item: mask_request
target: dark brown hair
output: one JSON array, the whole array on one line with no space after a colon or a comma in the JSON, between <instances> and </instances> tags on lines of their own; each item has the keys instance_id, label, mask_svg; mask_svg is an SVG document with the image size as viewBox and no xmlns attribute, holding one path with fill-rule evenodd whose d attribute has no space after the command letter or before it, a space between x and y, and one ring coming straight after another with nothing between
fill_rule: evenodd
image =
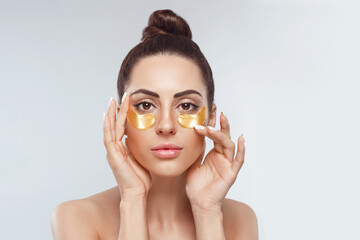
<instances>
[{"instance_id":1,"label":"dark brown hair","mask_svg":"<svg viewBox=\"0 0 360 240\"><path fill-rule=\"evenodd\" d=\"M124 92L132 69L137 62L144 57L165 54L182 56L194 62L200 68L204 82L207 88L208 109L210 113L214 98L214 83L211 69L205 57L196 43L191 40L192 34L188 23L181 17L169 9L159 10L152 13L149 19L147 27L143 29L141 42L132 49L129 52L122 63L118 77L117 86L118 94L120 99Z\"/></svg>"}]
</instances>

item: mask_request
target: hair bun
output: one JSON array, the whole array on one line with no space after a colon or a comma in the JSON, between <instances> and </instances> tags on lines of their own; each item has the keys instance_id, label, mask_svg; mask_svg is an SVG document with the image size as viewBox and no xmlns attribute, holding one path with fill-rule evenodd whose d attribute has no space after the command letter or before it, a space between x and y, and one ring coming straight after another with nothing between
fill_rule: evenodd
<instances>
[{"instance_id":1,"label":"hair bun","mask_svg":"<svg viewBox=\"0 0 360 240\"><path fill-rule=\"evenodd\" d=\"M153 38L157 35L164 34L177 35L184 36L190 39L192 38L192 34L189 26L187 22L183 18L179 16L171 10L167 9L162 10L158 10L152 13L148 21L148 26L143 30L142 35L141 41L143 42L149 40Z\"/></svg>"}]
</instances>

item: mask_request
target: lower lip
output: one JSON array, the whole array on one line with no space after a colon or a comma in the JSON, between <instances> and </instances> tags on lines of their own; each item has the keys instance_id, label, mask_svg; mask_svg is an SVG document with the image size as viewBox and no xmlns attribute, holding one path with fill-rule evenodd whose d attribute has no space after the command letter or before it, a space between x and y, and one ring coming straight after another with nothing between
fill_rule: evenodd
<instances>
[{"instance_id":1,"label":"lower lip","mask_svg":"<svg viewBox=\"0 0 360 240\"><path fill-rule=\"evenodd\" d=\"M166 149L163 149L159 150L152 150L152 152L156 157L161 158L174 158L176 157L181 153L182 149L170 149L164 150Z\"/></svg>"}]
</instances>

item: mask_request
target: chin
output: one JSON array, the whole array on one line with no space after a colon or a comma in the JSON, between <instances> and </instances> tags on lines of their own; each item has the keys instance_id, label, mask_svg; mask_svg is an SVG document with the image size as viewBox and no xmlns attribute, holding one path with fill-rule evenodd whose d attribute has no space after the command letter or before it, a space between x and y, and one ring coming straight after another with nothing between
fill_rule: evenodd
<instances>
[{"instance_id":1,"label":"chin","mask_svg":"<svg viewBox=\"0 0 360 240\"><path fill-rule=\"evenodd\" d=\"M151 158L151 160L146 162L148 163L146 164L139 163L145 168L153 175L161 177L178 177L185 173L187 169L191 166L191 163L186 163L183 158L175 159L163 159Z\"/></svg>"}]
</instances>

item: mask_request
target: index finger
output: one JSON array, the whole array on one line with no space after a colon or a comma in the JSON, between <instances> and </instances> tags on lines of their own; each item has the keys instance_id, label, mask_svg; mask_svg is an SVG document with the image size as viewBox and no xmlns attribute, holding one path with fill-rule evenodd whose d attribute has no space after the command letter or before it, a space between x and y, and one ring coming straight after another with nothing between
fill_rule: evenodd
<instances>
[{"instance_id":1,"label":"index finger","mask_svg":"<svg viewBox=\"0 0 360 240\"><path fill-rule=\"evenodd\" d=\"M125 131L125 125L127 114L129 107L130 98L129 97L126 92L125 92L123 96L122 104L120 105L120 109L118 114L115 126L115 142L121 142L123 136Z\"/></svg>"},{"instance_id":2,"label":"index finger","mask_svg":"<svg viewBox=\"0 0 360 240\"><path fill-rule=\"evenodd\" d=\"M221 112L220 119L220 123L221 131L224 132L231 140L230 131L230 127L229 122L227 118L223 112Z\"/></svg>"}]
</instances>

